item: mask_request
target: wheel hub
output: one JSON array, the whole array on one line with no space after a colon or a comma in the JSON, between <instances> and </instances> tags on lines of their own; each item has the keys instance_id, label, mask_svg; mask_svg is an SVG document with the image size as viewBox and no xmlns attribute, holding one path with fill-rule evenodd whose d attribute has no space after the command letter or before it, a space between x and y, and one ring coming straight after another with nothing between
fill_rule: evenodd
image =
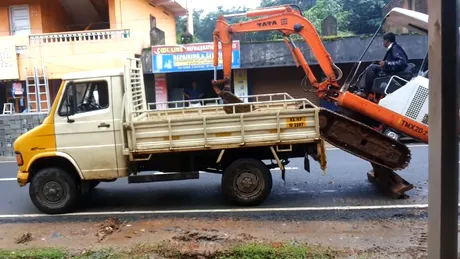
<instances>
[{"instance_id":1,"label":"wheel hub","mask_svg":"<svg viewBox=\"0 0 460 259\"><path fill-rule=\"evenodd\" d=\"M240 174L237 179L237 186L239 191L246 193L252 193L258 186L258 181L257 177L253 174L248 172L244 172Z\"/></svg>"},{"instance_id":2,"label":"wheel hub","mask_svg":"<svg viewBox=\"0 0 460 259\"><path fill-rule=\"evenodd\" d=\"M55 181L48 181L43 187L43 194L45 199L51 202L57 202L61 199L62 199L64 195L63 189L61 184Z\"/></svg>"}]
</instances>

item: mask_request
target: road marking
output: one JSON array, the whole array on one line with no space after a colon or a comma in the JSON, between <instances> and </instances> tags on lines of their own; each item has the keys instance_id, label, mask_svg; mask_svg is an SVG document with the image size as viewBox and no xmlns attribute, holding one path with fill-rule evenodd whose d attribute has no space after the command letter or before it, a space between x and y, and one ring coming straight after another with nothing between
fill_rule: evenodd
<instances>
[{"instance_id":1,"label":"road marking","mask_svg":"<svg viewBox=\"0 0 460 259\"><path fill-rule=\"evenodd\" d=\"M289 212L310 211L314 211L318 212L323 211L345 211L356 210L354 211L373 210L398 209L424 209L428 208L428 204L411 204L407 205L386 205L376 206L378 205L370 206L350 206L328 207L302 207L280 208L253 208L231 209L219 209L175 210L145 211L117 211L109 212L111 211L97 212L82 212L63 214L52 215L50 214L18 214L0 215L0 219L15 218L34 218L57 217L80 216L105 216L128 215L142 215L181 214L185 214L198 213L202 214L207 213L236 213L259 212Z\"/></svg>"},{"instance_id":2,"label":"road marking","mask_svg":"<svg viewBox=\"0 0 460 259\"><path fill-rule=\"evenodd\" d=\"M5 164L16 163L16 161L0 161L0 164Z\"/></svg>"},{"instance_id":3,"label":"road marking","mask_svg":"<svg viewBox=\"0 0 460 259\"><path fill-rule=\"evenodd\" d=\"M0 181L17 181L17 178L0 178Z\"/></svg>"},{"instance_id":4,"label":"road marking","mask_svg":"<svg viewBox=\"0 0 460 259\"><path fill-rule=\"evenodd\" d=\"M285 167L285 170L297 170L300 168L296 167ZM274 168L269 170L280 170L280 168L278 167Z\"/></svg>"}]
</instances>

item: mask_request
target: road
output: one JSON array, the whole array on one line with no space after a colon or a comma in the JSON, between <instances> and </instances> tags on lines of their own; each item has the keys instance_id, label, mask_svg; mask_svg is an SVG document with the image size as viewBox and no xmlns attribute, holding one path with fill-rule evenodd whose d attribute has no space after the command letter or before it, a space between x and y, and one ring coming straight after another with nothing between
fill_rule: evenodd
<instances>
[{"instance_id":1,"label":"road","mask_svg":"<svg viewBox=\"0 0 460 259\"><path fill-rule=\"evenodd\" d=\"M409 167L399 173L416 187L408 192L411 198L403 200L393 200L382 195L376 187L367 181L366 173L370 168L370 164L362 160L337 149L327 149L328 167L325 176L315 161L311 161L311 173L303 171L303 159L294 159L287 167L286 182L282 181L280 171L273 170L273 177L274 181L272 193L265 203L257 208L313 208L359 206L427 205L428 201L428 147L424 145L411 146L412 159ZM142 211L161 210L203 210L235 208L227 204L221 193L219 175L202 173L200 180L195 180L129 185L126 178L112 183L103 183L94 190L90 197L84 200L84 204L78 212ZM0 216L7 215L41 214L30 201L28 194L28 187L19 188L15 180L17 168L14 163L1 162L0 167L0 183L2 191L0 198Z\"/></svg>"}]
</instances>

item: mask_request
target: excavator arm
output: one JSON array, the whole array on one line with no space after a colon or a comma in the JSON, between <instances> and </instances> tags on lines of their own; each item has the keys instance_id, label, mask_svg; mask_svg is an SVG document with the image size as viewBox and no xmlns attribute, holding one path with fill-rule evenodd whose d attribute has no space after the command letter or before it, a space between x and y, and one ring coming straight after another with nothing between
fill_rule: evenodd
<instances>
[{"instance_id":1,"label":"excavator arm","mask_svg":"<svg viewBox=\"0 0 460 259\"><path fill-rule=\"evenodd\" d=\"M234 16L244 16L248 17L267 16L248 21L230 25L226 21L225 16L219 15L213 35L214 43L214 67L218 67L218 59L219 43L221 44L223 64L224 78L228 83L231 79L232 45L232 37L234 33L258 32L276 30L281 32L288 47L291 51L296 64L301 66L305 73L311 85L316 88L320 98L325 98L326 92L332 88L339 89L338 81L343 74L341 70L334 64L331 57L325 48L315 28L309 20L302 16L301 12L295 10L290 6L282 6L280 7L261 9L251 11L241 14L231 15ZM300 49L296 45L290 36L294 34L299 34L310 47L313 54L316 58L322 70L325 74L326 78L323 82L318 82ZM339 73L338 78L335 74L336 70Z\"/></svg>"}]
</instances>

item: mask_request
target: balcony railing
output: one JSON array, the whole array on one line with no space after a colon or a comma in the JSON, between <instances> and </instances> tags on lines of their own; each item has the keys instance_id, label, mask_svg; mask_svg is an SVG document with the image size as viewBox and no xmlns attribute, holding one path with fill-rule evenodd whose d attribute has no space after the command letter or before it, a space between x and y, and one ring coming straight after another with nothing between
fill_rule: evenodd
<instances>
[{"instance_id":1,"label":"balcony railing","mask_svg":"<svg viewBox=\"0 0 460 259\"><path fill-rule=\"evenodd\" d=\"M56 33L38 34L29 36L29 40L31 45L36 45L56 43L67 42L95 41L101 41L119 39L126 39L130 38L130 29L120 29L118 30L105 30L83 31L62 32Z\"/></svg>"}]
</instances>

